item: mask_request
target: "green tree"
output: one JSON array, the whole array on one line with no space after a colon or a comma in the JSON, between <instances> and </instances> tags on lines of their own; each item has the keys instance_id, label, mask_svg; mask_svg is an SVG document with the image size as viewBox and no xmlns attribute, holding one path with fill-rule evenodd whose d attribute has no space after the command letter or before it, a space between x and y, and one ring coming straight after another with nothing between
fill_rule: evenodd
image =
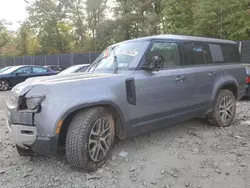
<instances>
[{"instance_id":1,"label":"green tree","mask_svg":"<svg viewBox=\"0 0 250 188\"><path fill-rule=\"evenodd\" d=\"M6 21L4 20L0 20L0 48L4 47L11 39L10 33L7 29L5 25Z\"/></svg>"},{"instance_id":2,"label":"green tree","mask_svg":"<svg viewBox=\"0 0 250 188\"><path fill-rule=\"evenodd\" d=\"M194 18L194 11L196 10L196 6L199 1L193 0L178 0L180 1L173 0L169 0L165 2L164 6L163 15L164 13L163 19L164 29L163 27L164 33L175 34L179 34L192 35L194 32L194 20L197 18Z\"/></svg>"},{"instance_id":3,"label":"green tree","mask_svg":"<svg viewBox=\"0 0 250 188\"><path fill-rule=\"evenodd\" d=\"M198 5L195 13L196 17L194 24L195 32L196 34L211 37L221 38L234 39L246 39L249 37L250 21L250 16L247 11L248 8L245 0L223 0L217 1L214 0L210 1L201 1Z\"/></svg>"},{"instance_id":4,"label":"green tree","mask_svg":"<svg viewBox=\"0 0 250 188\"><path fill-rule=\"evenodd\" d=\"M23 22L25 23L22 23L17 33L17 37L16 41L17 45L17 50L19 51L19 55L23 56L24 55L28 55L28 50L29 36L30 38L29 33L29 26L27 22Z\"/></svg>"},{"instance_id":5,"label":"green tree","mask_svg":"<svg viewBox=\"0 0 250 188\"><path fill-rule=\"evenodd\" d=\"M66 21L68 17L69 12L69 1L63 0L36 0L30 2L27 9L29 14L29 18L28 19L32 27L36 30L37 36L40 42L41 50L42 53L66 53L72 51L72 43L73 43L71 34L72 32L72 28L68 22Z\"/></svg>"}]
</instances>

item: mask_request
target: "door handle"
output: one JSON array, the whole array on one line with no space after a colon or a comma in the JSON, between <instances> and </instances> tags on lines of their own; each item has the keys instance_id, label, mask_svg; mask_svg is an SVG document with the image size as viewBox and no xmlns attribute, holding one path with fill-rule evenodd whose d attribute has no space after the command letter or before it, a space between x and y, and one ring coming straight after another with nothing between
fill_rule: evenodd
<instances>
[{"instance_id":1,"label":"door handle","mask_svg":"<svg viewBox=\"0 0 250 188\"><path fill-rule=\"evenodd\" d=\"M181 81L182 83L183 79L184 81L186 77L184 76L177 76L175 79L175 81Z\"/></svg>"},{"instance_id":2,"label":"door handle","mask_svg":"<svg viewBox=\"0 0 250 188\"><path fill-rule=\"evenodd\" d=\"M213 77L217 75L216 74L215 72L211 72L207 75L209 75L209 77Z\"/></svg>"}]
</instances>

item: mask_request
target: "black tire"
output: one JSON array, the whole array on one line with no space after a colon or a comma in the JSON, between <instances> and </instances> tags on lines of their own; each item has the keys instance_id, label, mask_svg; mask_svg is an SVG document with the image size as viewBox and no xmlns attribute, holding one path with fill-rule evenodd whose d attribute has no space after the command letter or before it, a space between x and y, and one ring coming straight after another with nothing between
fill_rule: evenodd
<instances>
[{"instance_id":1,"label":"black tire","mask_svg":"<svg viewBox=\"0 0 250 188\"><path fill-rule=\"evenodd\" d=\"M82 169L89 172L95 171L105 163L110 154L111 150L113 146L115 135L115 129L114 120L112 114L108 112L105 108L101 107L95 107L78 112L70 123L66 138L66 157L71 166L77 168ZM106 155L104 155L104 151L102 157L100 161L95 161L91 158L90 145L91 143L88 141L90 140L92 131L94 127L101 118L105 118L110 125L109 134L108 132L109 138L109 147L106 148ZM97 156L101 155L100 154L100 150L99 148ZM100 139L98 145L102 145ZM97 149L96 148L94 152L95 154ZM106 122L105 125L106 127ZM103 145L102 148L103 150Z\"/></svg>"},{"instance_id":2,"label":"black tire","mask_svg":"<svg viewBox=\"0 0 250 188\"><path fill-rule=\"evenodd\" d=\"M17 151L20 156L33 156L34 154L34 152L32 150L28 149L26 149L22 148L17 145L16 146Z\"/></svg>"},{"instance_id":3,"label":"black tire","mask_svg":"<svg viewBox=\"0 0 250 188\"><path fill-rule=\"evenodd\" d=\"M225 127L230 126L234 120L236 111L236 99L234 95L231 91L224 89L222 90L220 90L217 96L215 105L213 111L209 114L207 115L207 119L209 123L210 124L214 126ZM221 115L222 114L220 110L222 101L226 97L233 101L232 102L231 113L232 111L231 119L230 117L227 121L223 121Z\"/></svg>"},{"instance_id":4,"label":"black tire","mask_svg":"<svg viewBox=\"0 0 250 188\"><path fill-rule=\"evenodd\" d=\"M10 85L8 81L6 80L0 80L0 91L6 91L10 89Z\"/></svg>"}]
</instances>

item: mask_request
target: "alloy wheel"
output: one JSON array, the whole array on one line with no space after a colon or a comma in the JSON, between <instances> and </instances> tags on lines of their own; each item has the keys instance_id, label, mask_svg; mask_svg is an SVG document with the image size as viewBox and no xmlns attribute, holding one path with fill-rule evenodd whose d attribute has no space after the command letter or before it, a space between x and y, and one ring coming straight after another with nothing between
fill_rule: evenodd
<instances>
[{"instance_id":1,"label":"alloy wheel","mask_svg":"<svg viewBox=\"0 0 250 188\"><path fill-rule=\"evenodd\" d=\"M112 137L114 136L112 133L112 129L107 117L102 117L96 121L91 130L89 136L88 149L90 158L95 162L98 162L102 160L107 154L111 146L112 142Z\"/></svg>"},{"instance_id":2,"label":"alloy wheel","mask_svg":"<svg viewBox=\"0 0 250 188\"><path fill-rule=\"evenodd\" d=\"M225 123L229 122L233 117L233 113L234 115L233 111L234 105L235 105L233 100L228 96L224 97L221 101L220 106L220 116L221 120Z\"/></svg>"},{"instance_id":3,"label":"alloy wheel","mask_svg":"<svg viewBox=\"0 0 250 188\"><path fill-rule=\"evenodd\" d=\"M0 81L0 89L1 91L5 91L8 90L9 86L8 82L4 81Z\"/></svg>"}]
</instances>

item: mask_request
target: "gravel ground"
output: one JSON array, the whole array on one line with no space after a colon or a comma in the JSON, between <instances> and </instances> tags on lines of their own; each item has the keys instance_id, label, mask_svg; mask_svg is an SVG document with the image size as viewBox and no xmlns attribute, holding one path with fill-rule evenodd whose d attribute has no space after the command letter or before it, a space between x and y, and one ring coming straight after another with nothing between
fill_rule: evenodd
<instances>
[{"instance_id":1,"label":"gravel ground","mask_svg":"<svg viewBox=\"0 0 250 188\"><path fill-rule=\"evenodd\" d=\"M9 92L0 93L0 188L7 188L21 187L28 188L40 187L91 188L114 187L125 188L142 188L146 187L167 188L180 188L184 187L201 188L250 188L250 182L250 101L240 101L237 105L237 115L235 123L232 127L224 128L211 127L207 125L199 120L194 120L169 127L168 128L117 143L112 154L112 158L108 161L106 165L94 173L86 173L72 169L67 163L64 157L45 157L41 156L33 157L19 157L14 146L11 141L5 123L6 119L5 114L5 102ZM123 151L128 153L126 157L118 155Z\"/></svg>"}]
</instances>

